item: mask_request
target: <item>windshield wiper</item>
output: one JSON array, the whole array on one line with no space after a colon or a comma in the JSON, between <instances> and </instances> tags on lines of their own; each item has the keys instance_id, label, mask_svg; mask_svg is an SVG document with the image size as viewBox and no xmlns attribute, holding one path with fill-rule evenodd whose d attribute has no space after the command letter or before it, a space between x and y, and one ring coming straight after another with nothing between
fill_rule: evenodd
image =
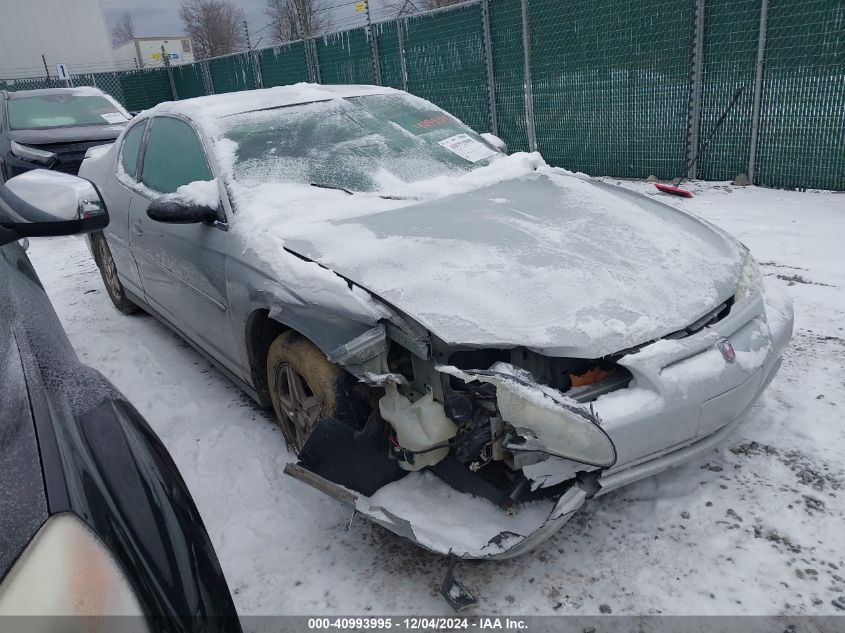
<instances>
[{"instance_id":1,"label":"windshield wiper","mask_svg":"<svg viewBox=\"0 0 845 633\"><path fill-rule=\"evenodd\" d=\"M355 192L344 187L337 185L326 183L319 183L311 182L310 185L315 187L329 189L339 190L353 196ZM415 196L405 196L390 194L377 194L381 199L394 200L418 200L419 198Z\"/></svg>"},{"instance_id":2,"label":"windshield wiper","mask_svg":"<svg viewBox=\"0 0 845 633\"><path fill-rule=\"evenodd\" d=\"M341 186L325 183L317 183L311 182L310 185L315 187L329 189L333 189L342 191L350 195L354 195L354 192L348 189Z\"/></svg>"}]
</instances>

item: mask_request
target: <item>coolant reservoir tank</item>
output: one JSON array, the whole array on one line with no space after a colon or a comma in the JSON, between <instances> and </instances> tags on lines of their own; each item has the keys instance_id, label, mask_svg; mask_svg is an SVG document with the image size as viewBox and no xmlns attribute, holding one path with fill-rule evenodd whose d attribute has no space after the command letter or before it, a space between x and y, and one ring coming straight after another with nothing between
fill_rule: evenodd
<instances>
[{"instance_id":1,"label":"coolant reservoir tank","mask_svg":"<svg viewBox=\"0 0 845 633\"><path fill-rule=\"evenodd\" d=\"M396 432L398 442L403 448L414 451L421 451L451 439L457 432L457 427L445 414L442 404L435 401L430 390L421 398L414 402L399 393L395 383L388 382L385 386L385 394L379 401L380 416L392 425ZM413 471L439 463L448 453L448 446L414 456L414 464L403 461L398 462L403 469Z\"/></svg>"}]
</instances>

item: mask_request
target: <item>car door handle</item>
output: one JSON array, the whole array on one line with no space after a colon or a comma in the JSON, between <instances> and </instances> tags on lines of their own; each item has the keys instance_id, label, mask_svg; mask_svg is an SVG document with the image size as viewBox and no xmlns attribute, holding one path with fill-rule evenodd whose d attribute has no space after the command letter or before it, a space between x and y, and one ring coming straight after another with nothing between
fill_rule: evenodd
<instances>
[{"instance_id":1,"label":"car door handle","mask_svg":"<svg viewBox=\"0 0 845 633\"><path fill-rule=\"evenodd\" d=\"M140 220L135 220L132 224L132 229L135 234L139 236L143 236L143 231L142 224Z\"/></svg>"}]
</instances>

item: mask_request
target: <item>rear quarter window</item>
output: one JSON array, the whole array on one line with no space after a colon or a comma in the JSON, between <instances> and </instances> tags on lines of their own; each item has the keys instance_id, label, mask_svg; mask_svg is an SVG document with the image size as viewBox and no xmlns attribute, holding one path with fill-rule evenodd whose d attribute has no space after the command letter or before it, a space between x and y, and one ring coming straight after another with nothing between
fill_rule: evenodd
<instances>
[{"instance_id":1,"label":"rear quarter window","mask_svg":"<svg viewBox=\"0 0 845 633\"><path fill-rule=\"evenodd\" d=\"M154 190L165 194L173 193L181 186L197 181L209 181L213 178L201 144L192 127L183 121L172 117L156 117L152 122L146 143L143 162L142 183Z\"/></svg>"},{"instance_id":2,"label":"rear quarter window","mask_svg":"<svg viewBox=\"0 0 845 633\"><path fill-rule=\"evenodd\" d=\"M138 157L140 149L144 131L146 127L146 120L131 128L125 135L121 149L121 166L126 175L134 179L136 178Z\"/></svg>"}]
</instances>

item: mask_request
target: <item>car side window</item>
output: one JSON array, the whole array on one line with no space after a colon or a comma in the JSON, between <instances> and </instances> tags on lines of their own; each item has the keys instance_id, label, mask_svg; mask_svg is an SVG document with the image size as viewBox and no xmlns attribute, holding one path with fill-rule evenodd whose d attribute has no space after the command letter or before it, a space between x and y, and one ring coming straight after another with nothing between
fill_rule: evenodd
<instances>
[{"instance_id":1,"label":"car side window","mask_svg":"<svg viewBox=\"0 0 845 633\"><path fill-rule=\"evenodd\" d=\"M146 125L146 120L131 128L125 135L121 149L121 164L124 172L129 176L134 179L136 178L138 158L141 143Z\"/></svg>"},{"instance_id":2,"label":"car side window","mask_svg":"<svg viewBox=\"0 0 845 633\"><path fill-rule=\"evenodd\" d=\"M180 186L197 181L209 181L213 178L200 142L193 128L183 121L172 117L159 116L153 119L144 150L143 167L141 176L143 184L156 191L166 194L175 192Z\"/></svg>"}]
</instances>

